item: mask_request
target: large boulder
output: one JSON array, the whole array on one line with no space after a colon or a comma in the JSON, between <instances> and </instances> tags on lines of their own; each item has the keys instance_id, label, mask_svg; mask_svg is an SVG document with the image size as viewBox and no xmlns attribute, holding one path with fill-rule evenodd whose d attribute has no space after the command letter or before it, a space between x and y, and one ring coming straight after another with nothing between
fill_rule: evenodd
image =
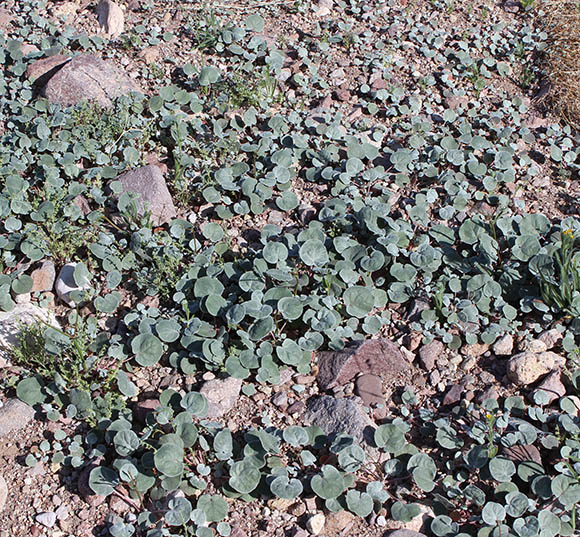
<instances>
[{"instance_id":1,"label":"large boulder","mask_svg":"<svg viewBox=\"0 0 580 537\"><path fill-rule=\"evenodd\" d=\"M168 222L172 219L176 217L177 213L176 209L160 168L154 165L148 165L124 173L118 176L115 180L120 182L122 186L122 192L128 192L137 194L137 199L139 214L143 214L146 210L150 212L153 224L158 226Z\"/></svg>"},{"instance_id":2,"label":"large boulder","mask_svg":"<svg viewBox=\"0 0 580 537\"><path fill-rule=\"evenodd\" d=\"M546 351L537 353L529 351L525 351L511 357L507 363L507 375L510 381L519 386L525 386L533 383L548 373L565 365L565 358L551 351Z\"/></svg>"},{"instance_id":3,"label":"large boulder","mask_svg":"<svg viewBox=\"0 0 580 537\"><path fill-rule=\"evenodd\" d=\"M133 91L140 91L136 83L125 74L113 63L90 54L82 54L63 64L47 82L41 92L49 101L65 106L71 106L83 101L94 101L104 107L110 106L115 98L128 94Z\"/></svg>"},{"instance_id":4,"label":"large boulder","mask_svg":"<svg viewBox=\"0 0 580 537\"><path fill-rule=\"evenodd\" d=\"M343 385L350 381L360 374L371 374L378 375L387 380L392 380L404 372L409 371L412 367L402 353L398 345L387 339L373 339L352 345L341 351L330 351L318 353L318 362L319 370L317 376L317 381L320 389L327 390L337 386Z\"/></svg>"}]
</instances>

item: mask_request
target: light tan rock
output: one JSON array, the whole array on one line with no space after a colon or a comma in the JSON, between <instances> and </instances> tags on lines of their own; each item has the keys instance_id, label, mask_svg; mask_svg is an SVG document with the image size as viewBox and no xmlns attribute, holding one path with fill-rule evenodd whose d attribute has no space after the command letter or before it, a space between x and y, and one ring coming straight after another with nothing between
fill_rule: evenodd
<instances>
[{"instance_id":1,"label":"light tan rock","mask_svg":"<svg viewBox=\"0 0 580 537\"><path fill-rule=\"evenodd\" d=\"M550 351L537 353L525 351L512 356L507 363L507 376L513 383L519 386L525 386L533 383L544 375L565 364L565 360L562 356Z\"/></svg>"},{"instance_id":2,"label":"light tan rock","mask_svg":"<svg viewBox=\"0 0 580 537\"><path fill-rule=\"evenodd\" d=\"M0 512L2 512L7 500L8 495L8 491L7 484L5 480L1 474L0 477Z\"/></svg>"},{"instance_id":3,"label":"light tan rock","mask_svg":"<svg viewBox=\"0 0 580 537\"><path fill-rule=\"evenodd\" d=\"M96 11L98 17L98 21L101 31L112 38L117 38L124 32L124 13L120 6L111 0L101 0L97 6Z\"/></svg>"}]
</instances>

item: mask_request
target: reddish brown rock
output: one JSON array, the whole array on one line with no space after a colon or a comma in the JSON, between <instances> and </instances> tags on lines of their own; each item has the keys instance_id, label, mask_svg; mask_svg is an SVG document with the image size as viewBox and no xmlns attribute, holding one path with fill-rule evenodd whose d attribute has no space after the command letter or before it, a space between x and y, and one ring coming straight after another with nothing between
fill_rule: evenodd
<instances>
[{"instance_id":1,"label":"reddish brown rock","mask_svg":"<svg viewBox=\"0 0 580 537\"><path fill-rule=\"evenodd\" d=\"M67 56L60 54L51 56L37 60L29 64L26 71L27 78L37 85L44 85L70 58Z\"/></svg>"},{"instance_id":2,"label":"reddish brown rock","mask_svg":"<svg viewBox=\"0 0 580 537\"><path fill-rule=\"evenodd\" d=\"M56 272L54 264L52 261L44 261L41 266L33 271L31 275L33 282L32 292L39 292L52 291L56 276Z\"/></svg>"},{"instance_id":3,"label":"reddish brown rock","mask_svg":"<svg viewBox=\"0 0 580 537\"><path fill-rule=\"evenodd\" d=\"M355 386L355 393L361 397L366 406L381 405L385 405L385 399L382 390L382 383L380 377L372 374L364 374L356 379Z\"/></svg>"},{"instance_id":4,"label":"reddish brown rock","mask_svg":"<svg viewBox=\"0 0 580 537\"><path fill-rule=\"evenodd\" d=\"M542 464L541 454L536 446L532 445L516 445L511 447L502 449L502 455L516 463L527 462L531 461L540 464Z\"/></svg>"},{"instance_id":5,"label":"reddish brown rock","mask_svg":"<svg viewBox=\"0 0 580 537\"><path fill-rule=\"evenodd\" d=\"M156 398L152 398L150 399L145 399L138 402L134 409L134 413L136 420L142 423L146 422L147 415L153 411L160 406L160 401Z\"/></svg>"},{"instance_id":6,"label":"reddish brown rock","mask_svg":"<svg viewBox=\"0 0 580 537\"><path fill-rule=\"evenodd\" d=\"M440 341L434 340L427 344L422 346L419 351L419 360L421 364L427 371L431 371L434 367L437 359L442 353L444 349L444 344Z\"/></svg>"},{"instance_id":7,"label":"reddish brown rock","mask_svg":"<svg viewBox=\"0 0 580 537\"><path fill-rule=\"evenodd\" d=\"M412 367L402 354L398 345L387 339L372 339L351 346L341 351L331 351L323 352L318 355L319 372L316 379L321 390L326 390L338 385L343 385L355 378L360 373L368 373L378 375L392 380Z\"/></svg>"},{"instance_id":8,"label":"reddish brown rock","mask_svg":"<svg viewBox=\"0 0 580 537\"><path fill-rule=\"evenodd\" d=\"M64 64L48 81L41 92L49 101L65 106L71 106L83 101L94 101L104 107L110 106L113 99L134 91L140 91L139 87L113 63L90 54L83 54L72 59Z\"/></svg>"},{"instance_id":9,"label":"reddish brown rock","mask_svg":"<svg viewBox=\"0 0 580 537\"><path fill-rule=\"evenodd\" d=\"M454 404L460 401L462 395L464 390L460 384L455 384L448 390L444 397L443 401L443 405L445 406Z\"/></svg>"},{"instance_id":10,"label":"reddish brown rock","mask_svg":"<svg viewBox=\"0 0 580 537\"><path fill-rule=\"evenodd\" d=\"M544 391L547 395L549 404L566 395L566 389L562 381L562 373L559 371L553 371L545 377L537 387L538 390Z\"/></svg>"}]
</instances>

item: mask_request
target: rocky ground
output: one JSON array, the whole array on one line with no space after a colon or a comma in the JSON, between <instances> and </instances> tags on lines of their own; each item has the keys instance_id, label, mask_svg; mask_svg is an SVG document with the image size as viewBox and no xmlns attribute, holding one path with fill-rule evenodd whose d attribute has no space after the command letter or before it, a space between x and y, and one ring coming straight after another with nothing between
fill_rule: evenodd
<instances>
[{"instance_id":1,"label":"rocky ground","mask_svg":"<svg viewBox=\"0 0 580 537\"><path fill-rule=\"evenodd\" d=\"M541 31L533 2L431 2L416 0L376 2L267 2L209 5L192 2L41 2L6 0L0 10L4 54L11 59L4 72L1 124L3 189L12 207L4 211L2 276L9 276L0 314L0 514L0 537L27 535L54 537L133 534L127 527L138 520L142 502L122 483L107 497L89 487L89 473L109 456L87 441L93 423L67 411L66 396L24 403L17 388L30 373L43 376L43 394L51 389L41 364L19 362L14 354L23 325L39 319L55 327L75 327L71 311L94 320L94 331L104 330L111 342L124 344L160 311L163 319L190 260L164 272L172 257L145 257L138 267L125 268L127 245L142 231L140 219L147 208L147 229L160 236L155 247L173 247L168 235L179 238L176 220L204 231L195 242L228 244L221 264L257 255L272 228L295 237L318 220L338 235L339 205L378 198L388 218L406 220L414 236L400 261L405 264L420 247L419 229L456 228L475 217L494 223L508 212L518 221L542 213L542 252L550 252L551 227L577 234L579 135L552 115L542 98ZM208 417L239 436L250 427L318 426L328 435L346 432L384 464L388 457L368 440L377 426L401 419L401 407L436 412L438 418L468 422L467 412L482 412L482 404L518 396L556 412L562 407L577 421L580 403L576 393L577 315L544 305L496 315L488 299L475 320L463 318L450 326L429 316L439 295L426 269L404 301L391 292L359 315L349 303L342 332L324 331L326 342L315 349L301 348L311 360L259 368L237 376L231 366L200 359L189 369L166 349L177 339L163 338L163 358L144 363L133 345L127 356L110 351L99 364L99 383L119 360L131 387L123 401L141 430L165 393L198 391L208 400ZM210 529L225 536L370 536L417 537L437 534L430 522L439 514L430 493L419 492L420 513L409 521L396 520L389 503L362 518L346 510L334 512L312 493L295 499L231 500L226 529ZM273 117L285 121L278 147L294 149L291 182L273 179L255 197L214 179L221 166L245 163L236 142L246 147L279 143ZM60 220L82 222L72 231L47 224L49 253L8 247L23 224L40 221L41 203L53 200L38 180L84 184L83 189L69 191ZM105 207L101 187L112 178L119 182L113 198L140 193L135 219ZM549 464L551 451L529 444L501 448L505 459ZM488 174L472 171L454 139L473 148L477 166L498 167ZM87 244L109 247L105 234L118 232L119 256L113 259ZM29 211L16 206L22 177L36 197ZM194 133L181 141L168 118L181 113ZM31 146L47 152L42 163L9 153ZM118 99L135 90L146 97L110 114ZM371 275L352 278L345 263L342 287L372 283ZM432 151L446 154L431 175L421 157ZM447 315L461 309L459 289L450 284ZM252 35L240 50L230 48L240 27ZM413 164L399 165L393 154L414 149ZM252 179L266 176L267 167L256 156ZM494 143L506 148L508 155L481 156ZM65 179L47 172L52 152ZM285 176L284 156L276 153L274 173ZM426 433L429 453L438 458L433 431ZM71 125L60 110L78 105ZM96 399L105 389L92 383L87 392ZM79 271L86 260L98 283ZM462 176L453 181L443 173L454 166ZM298 341L304 331L289 328L288 338ZM395 490L389 500L413 495L407 490ZM97 103L101 109L81 108L80 100ZM373 241L371 223L360 243ZM25 130L28 116L34 119L34 135ZM458 507L451 512L454 523L463 520ZM477 147L471 136L493 141ZM390 271L387 281L408 281ZM165 115L156 123L154 112L163 107ZM89 305L78 293L93 292ZM90 220L100 210L107 222ZM524 267L533 254L517 257ZM212 67L229 73L219 80ZM202 149L207 128L214 134ZM376 480L370 469L361 482ZM489 338L489 324L501 327ZM497 309L514 307L498 300ZM124 284L111 285L117 273ZM465 295L475 302L476 288ZM75 245L64 240L74 232ZM412 409L411 423L420 423Z\"/></svg>"}]
</instances>

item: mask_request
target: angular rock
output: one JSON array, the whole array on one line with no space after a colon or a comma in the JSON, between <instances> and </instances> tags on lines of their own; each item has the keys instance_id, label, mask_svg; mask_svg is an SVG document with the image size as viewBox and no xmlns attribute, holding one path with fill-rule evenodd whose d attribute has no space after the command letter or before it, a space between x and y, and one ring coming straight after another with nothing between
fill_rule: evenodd
<instances>
[{"instance_id":1,"label":"angular rock","mask_svg":"<svg viewBox=\"0 0 580 537\"><path fill-rule=\"evenodd\" d=\"M44 512L36 515L35 520L42 525L48 528L52 528L56 523L57 518L56 513L52 512Z\"/></svg>"},{"instance_id":2,"label":"angular rock","mask_svg":"<svg viewBox=\"0 0 580 537\"><path fill-rule=\"evenodd\" d=\"M556 345L563 337L562 333L556 329L551 329L543 332L539 335L537 339L543 342L546 346L547 350L549 350L556 346Z\"/></svg>"},{"instance_id":3,"label":"angular rock","mask_svg":"<svg viewBox=\"0 0 580 537\"><path fill-rule=\"evenodd\" d=\"M408 321L412 322L416 322L420 320L423 311L429 309L429 302L419 299L413 299L406 313L406 317Z\"/></svg>"},{"instance_id":4,"label":"angular rock","mask_svg":"<svg viewBox=\"0 0 580 537\"><path fill-rule=\"evenodd\" d=\"M327 535L338 535L348 527L352 524L355 519L355 515L351 512L344 510L340 510L342 511L328 513L325 526Z\"/></svg>"},{"instance_id":5,"label":"angular rock","mask_svg":"<svg viewBox=\"0 0 580 537\"><path fill-rule=\"evenodd\" d=\"M13 346L18 343L20 334L21 334L23 325L30 325L36 322L43 321L56 327L60 327L53 314L49 311L32 304L27 303L25 304L18 304L9 312L0 312L0 359L8 360L10 356L9 349Z\"/></svg>"},{"instance_id":6,"label":"angular rock","mask_svg":"<svg viewBox=\"0 0 580 537\"><path fill-rule=\"evenodd\" d=\"M325 524L325 515L322 513L317 513L317 514L310 516L306 522L306 529L313 535L319 535L324 528Z\"/></svg>"},{"instance_id":7,"label":"angular rock","mask_svg":"<svg viewBox=\"0 0 580 537\"><path fill-rule=\"evenodd\" d=\"M43 262L41 266L33 271L32 271L31 275L33 282L32 292L41 292L52 291L55 282L56 274L55 266L53 262L49 260Z\"/></svg>"},{"instance_id":8,"label":"angular rock","mask_svg":"<svg viewBox=\"0 0 580 537\"><path fill-rule=\"evenodd\" d=\"M34 418L35 412L31 406L16 398L11 398L6 401L4 406L0 407L0 438L7 436L7 435L23 428Z\"/></svg>"},{"instance_id":9,"label":"angular rock","mask_svg":"<svg viewBox=\"0 0 580 537\"><path fill-rule=\"evenodd\" d=\"M512 356L507 363L507 375L510 381L519 386L523 386L531 384L547 373L565 364L565 359L561 356L550 351L535 353L529 351L525 351Z\"/></svg>"},{"instance_id":10,"label":"angular rock","mask_svg":"<svg viewBox=\"0 0 580 537\"><path fill-rule=\"evenodd\" d=\"M98 22L101 29L104 33L112 38L117 38L123 33L124 27L124 13L120 6L111 0L101 0L95 10L98 17Z\"/></svg>"},{"instance_id":11,"label":"angular rock","mask_svg":"<svg viewBox=\"0 0 580 537\"><path fill-rule=\"evenodd\" d=\"M476 358L486 353L489 349L489 345L481 343L476 343L468 345L464 345L461 350L462 354L466 356Z\"/></svg>"},{"instance_id":12,"label":"angular rock","mask_svg":"<svg viewBox=\"0 0 580 537\"><path fill-rule=\"evenodd\" d=\"M75 306L75 301L72 296L72 292L87 290L90 286L87 280L83 286L77 285L74 277L74 273L77 263L72 262L64 265L59 272L55 285L55 290L58 297L67 305L73 307Z\"/></svg>"},{"instance_id":13,"label":"angular rock","mask_svg":"<svg viewBox=\"0 0 580 537\"><path fill-rule=\"evenodd\" d=\"M537 447L533 445L516 445L511 447L503 448L502 453L505 457L517 463L532 461L541 465L542 463L541 455Z\"/></svg>"},{"instance_id":14,"label":"angular rock","mask_svg":"<svg viewBox=\"0 0 580 537\"><path fill-rule=\"evenodd\" d=\"M355 384L355 392L364 402L366 406L379 405L385 405L385 400L382 389L382 382L379 376L369 374L364 374L356 379Z\"/></svg>"},{"instance_id":15,"label":"angular rock","mask_svg":"<svg viewBox=\"0 0 580 537\"><path fill-rule=\"evenodd\" d=\"M505 335L495 342L492 347L492 351L499 356L508 356L512 354L514 343L513 336L509 334L505 334Z\"/></svg>"},{"instance_id":16,"label":"angular rock","mask_svg":"<svg viewBox=\"0 0 580 537\"><path fill-rule=\"evenodd\" d=\"M111 62L90 54L83 54L72 59L64 64L47 82L41 93L50 101L66 107L74 105L82 101L95 101L104 108L110 106L115 98L125 95L133 91L140 91L136 83L120 70Z\"/></svg>"},{"instance_id":17,"label":"angular rock","mask_svg":"<svg viewBox=\"0 0 580 537\"><path fill-rule=\"evenodd\" d=\"M419 360L421 364L427 371L431 371L435 366L436 359L443 353L445 346L440 340L434 340L429 343L422 346L419 350Z\"/></svg>"},{"instance_id":18,"label":"angular rock","mask_svg":"<svg viewBox=\"0 0 580 537\"><path fill-rule=\"evenodd\" d=\"M216 379L205 382L199 391L208 399L208 418L216 418L224 416L228 411L232 409L238 399L243 380L233 377L228 377L223 379Z\"/></svg>"},{"instance_id":19,"label":"angular rock","mask_svg":"<svg viewBox=\"0 0 580 537\"><path fill-rule=\"evenodd\" d=\"M545 377L537 387L538 390L543 390L547 395L549 404L566 395L566 388L562 381L562 375L560 371L553 371Z\"/></svg>"},{"instance_id":20,"label":"angular rock","mask_svg":"<svg viewBox=\"0 0 580 537\"><path fill-rule=\"evenodd\" d=\"M62 54L58 54L33 61L27 66L26 75L28 79L38 86L44 86L48 81L66 62L70 60L70 57Z\"/></svg>"},{"instance_id":21,"label":"angular rock","mask_svg":"<svg viewBox=\"0 0 580 537\"><path fill-rule=\"evenodd\" d=\"M392 380L402 373L410 370L411 366L400 351L398 345L387 339L373 339L351 346L341 351L331 351L323 352L318 355L319 372L316 379L321 390L325 390L345 384L356 377L360 373L371 373Z\"/></svg>"},{"instance_id":22,"label":"angular rock","mask_svg":"<svg viewBox=\"0 0 580 537\"><path fill-rule=\"evenodd\" d=\"M8 489L7 484L5 480L1 474L0 477L0 514L2 511L6 503L8 495Z\"/></svg>"},{"instance_id":23,"label":"angular rock","mask_svg":"<svg viewBox=\"0 0 580 537\"><path fill-rule=\"evenodd\" d=\"M368 445L373 445L373 437L376 426L360 405L350 398L336 398L324 395L310 399L307 404L308 411L305 416L305 420L311 424L318 426L328 435L343 432L353 436L357 441L361 442L365 441Z\"/></svg>"},{"instance_id":24,"label":"angular rock","mask_svg":"<svg viewBox=\"0 0 580 537\"><path fill-rule=\"evenodd\" d=\"M448 390L444 397L443 401L443 405L445 406L454 404L460 401L462 395L464 390L463 386L459 384L455 384Z\"/></svg>"},{"instance_id":25,"label":"angular rock","mask_svg":"<svg viewBox=\"0 0 580 537\"><path fill-rule=\"evenodd\" d=\"M543 341L539 339L526 339L521 342L520 347L521 352L527 351L535 353L539 353L547 351L547 344Z\"/></svg>"},{"instance_id":26,"label":"angular rock","mask_svg":"<svg viewBox=\"0 0 580 537\"><path fill-rule=\"evenodd\" d=\"M167 222L176 217L177 212L160 168L154 165L148 165L124 173L118 176L115 180L121 182L123 192L132 192L138 195L137 201L139 214L142 215L146 210L149 211L154 225L159 226Z\"/></svg>"}]
</instances>

